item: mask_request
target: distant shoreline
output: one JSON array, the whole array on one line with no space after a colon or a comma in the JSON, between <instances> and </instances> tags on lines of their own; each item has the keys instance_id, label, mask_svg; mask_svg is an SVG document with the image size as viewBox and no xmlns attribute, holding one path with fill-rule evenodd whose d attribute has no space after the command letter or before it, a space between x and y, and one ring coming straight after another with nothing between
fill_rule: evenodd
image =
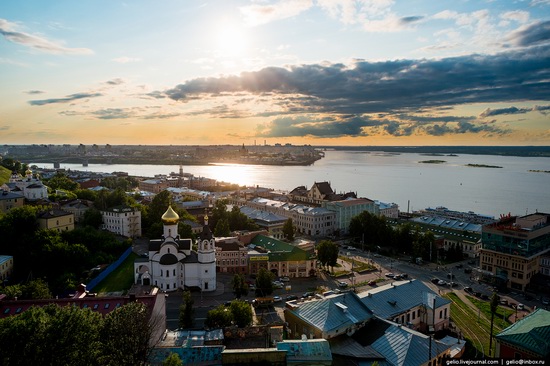
<instances>
[{"instance_id":1,"label":"distant shoreline","mask_svg":"<svg viewBox=\"0 0 550 366\"><path fill-rule=\"evenodd\" d=\"M424 155L428 154L433 156L444 155L452 156L456 154L489 155L528 157L550 157L550 146L315 146L316 148L330 150L360 151L367 152L405 153L416 153Z\"/></svg>"}]
</instances>

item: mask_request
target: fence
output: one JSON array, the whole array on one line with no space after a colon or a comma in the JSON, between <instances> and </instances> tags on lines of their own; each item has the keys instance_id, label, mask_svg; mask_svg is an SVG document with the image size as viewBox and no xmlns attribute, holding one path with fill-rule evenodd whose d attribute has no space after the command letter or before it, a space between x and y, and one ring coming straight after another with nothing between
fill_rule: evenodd
<instances>
[{"instance_id":1,"label":"fence","mask_svg":"<svg viewBox=\"0 0 550 366\"><path fill-rule=\"evenodd\" d=\"M116 261L112 263L106 268L96 277L93 279L86 285L86 290L90 291L116 269L117 269L122 262L132 253L132 246L130 246Z\"/></svg>"}]
</instances>

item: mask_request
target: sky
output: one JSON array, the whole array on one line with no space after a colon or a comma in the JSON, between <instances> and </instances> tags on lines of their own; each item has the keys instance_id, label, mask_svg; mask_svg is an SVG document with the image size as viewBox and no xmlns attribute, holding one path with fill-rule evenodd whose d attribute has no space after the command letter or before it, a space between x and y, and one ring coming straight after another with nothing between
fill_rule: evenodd
<instances>
[{"instance_id":1,"label":"sky","mask_svg":"<svg viewBox=\"0 0 550 366\"><path fill-rule=\"evenodd\" d=\"M0 2L0 144L49 144L212 145L216 144L375 145L550 145L550 0L237 0L170 0L154 1L78 0L24 0Z\"/></svg>"}]
</instances>

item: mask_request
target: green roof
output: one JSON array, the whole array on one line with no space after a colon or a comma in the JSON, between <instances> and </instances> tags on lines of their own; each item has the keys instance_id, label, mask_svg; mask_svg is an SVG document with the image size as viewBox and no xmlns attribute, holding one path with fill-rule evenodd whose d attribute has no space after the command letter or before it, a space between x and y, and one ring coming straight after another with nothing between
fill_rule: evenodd
<instances>
[{"instance_id":1,"label":"green roof","mask_svg":"<svg viewBox=\"0 0 550 366\"><path fill-rule=\"evenodd\" d=\"M271 237L257 234L251 242L252 245L258 246L264 248L268 252L269 260L272 261L299 261L315 259L316 256L314 251L306 251L298 247Z\"/></svg>"},{"instance_id":2,"label":"green roof","mask_svg":"<svg viewBox=\"0 0 550 366\"><path fill-rule=\"evenodd\" d=\"M532 313L508 327L495 337L499 340L522 348L545 357L550 354L550 312L539 308Z\"/></svg>"}]
</instances>

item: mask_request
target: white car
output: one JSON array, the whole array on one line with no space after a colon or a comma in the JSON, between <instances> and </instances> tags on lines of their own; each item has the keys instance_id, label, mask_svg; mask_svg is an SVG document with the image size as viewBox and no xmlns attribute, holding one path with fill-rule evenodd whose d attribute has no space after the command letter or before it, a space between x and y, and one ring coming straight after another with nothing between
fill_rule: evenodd
<instances>
[{"instance_id":1,"label":"white car","mask_svg":"<svg viewBox=\"0 0 550 366\"><path fill-rule=\"evenodd\" d=\"M280 296L273 296L273 301L276 302L280 302L282 301L282 297Z\"/></svg>"},{"instance_id":2,"label":"white car","mask_svg":"<svg viewBox=\"0 0 550 366\"><path fill-rule=\"evenodd\" d=\"M447 285L447 282L443 280L439 280L437 284L441 286L443 286Z\"/></svg>"}]
</instances>

